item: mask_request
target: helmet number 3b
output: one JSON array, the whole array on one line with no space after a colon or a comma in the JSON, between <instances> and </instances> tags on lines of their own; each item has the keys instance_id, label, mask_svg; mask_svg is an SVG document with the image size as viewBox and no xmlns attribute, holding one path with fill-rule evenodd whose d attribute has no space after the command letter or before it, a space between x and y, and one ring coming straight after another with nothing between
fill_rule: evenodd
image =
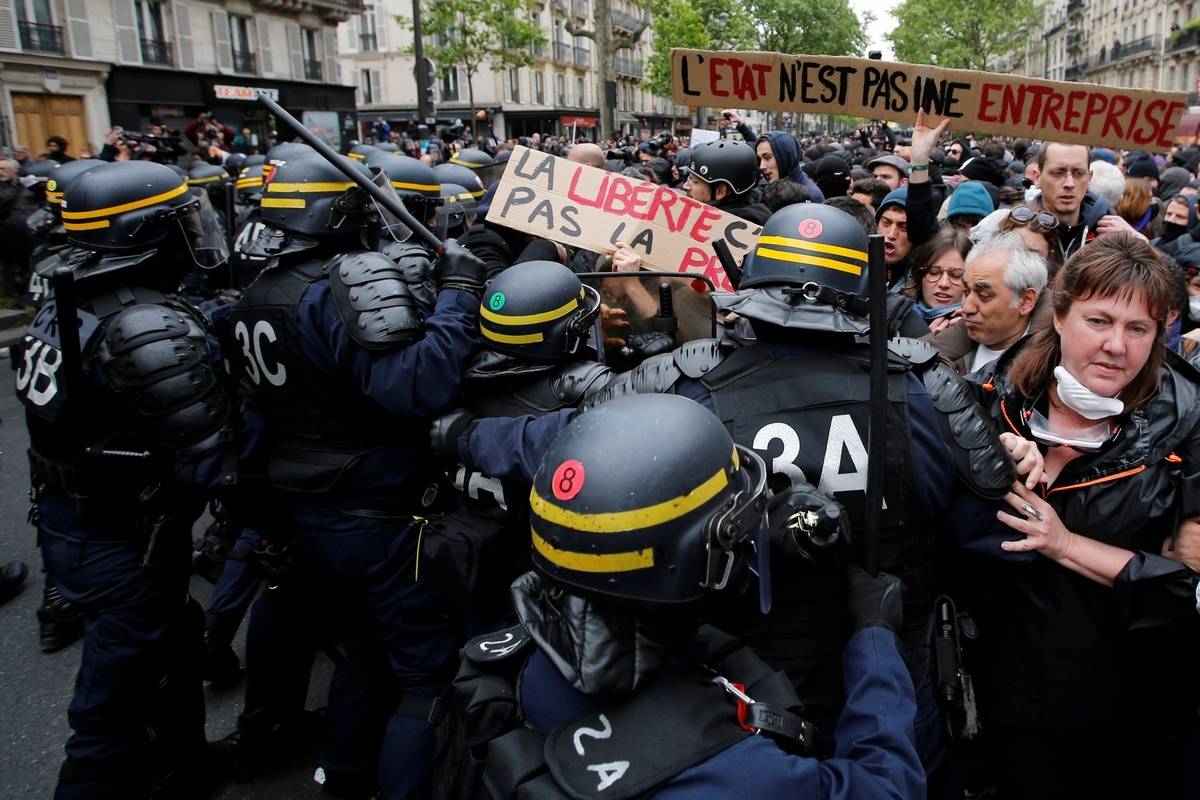
<instances>
[{"instance_id":1,"label":"helmet number 3b","mask_svg":"<svg viewBox=\"0 0 1200 800\"><path fill-rule=\"evenodd\" d=\"M251 330L244 321L239 321L234 328L234 334L241 346L247 375L255 385L260 385L264 377L270 385L278 387L283 386L287 377L286 367L282 364L276 363L268 364L263 354L263 340L273 344L278 338L271 324L265 320L257 320Z\"/></svg>"},{"instance_id":2,"label":"helmet number 3b","mask_svg":"<svg viewBox=\"0 0 1200 800\"><path fill-rule=\"evenodd\" d=\"M17 368L16 383L16 390L24 395L29 403L39 407L44 406L54 399L58 392L56 374L62 362L62 352L41 340L26 337L22 364Z\"/></svg>"}]
</instances>

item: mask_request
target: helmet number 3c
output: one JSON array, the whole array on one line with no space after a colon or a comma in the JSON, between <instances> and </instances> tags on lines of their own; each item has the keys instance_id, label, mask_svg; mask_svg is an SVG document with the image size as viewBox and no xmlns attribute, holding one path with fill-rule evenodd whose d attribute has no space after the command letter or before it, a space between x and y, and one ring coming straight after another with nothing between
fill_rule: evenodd
<instances>
[{"instance_id":1,"label":"helmet number 3c","mask_svg":"<svg viewBox=\"0 0 1200 800\"><path fill-rule=\"evenodd\" d=\"M284 364L275 363L268 365L264 357L262 341L266 339L269 343L277 342L277 335L270 323L265 320L258 320L254 325L252 333L244 321L238 321L233 332L241 345L248 377L256 385L260 385L264 377L270 385L278 387L284 385L287 375Z\"/></svg>"}]
</instances>

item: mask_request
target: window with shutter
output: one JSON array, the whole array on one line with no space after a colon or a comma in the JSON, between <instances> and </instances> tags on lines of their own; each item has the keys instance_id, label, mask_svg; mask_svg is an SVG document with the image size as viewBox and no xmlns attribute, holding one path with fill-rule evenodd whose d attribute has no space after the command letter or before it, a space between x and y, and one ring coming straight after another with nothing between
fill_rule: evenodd
<instances>
[{"instance_id":1,"label":"window with shutter","mask_svg":"<svg viewBox=\"0 0 1200 800\"><path fill-rule=\"evenodd\" d=\"M86 0L65 0L65 7L71 44L71 51L76 58L92 58L94 54L90 30L90 21L88 15Z\"/></svg>"},{"instance_id":2,"label":"window with shutter","mask_svg":"<svg viewBox=\"0 0 1200 800\"><path fill-rule=\"evenodd\" d=\"M0 0L0 50L19 50L19 43L17 21L13 0Z\"/></svg>"},{"instance_id":3,"label":"window with shutter","mask_svg":"<svg viewBox=\"0 0 1200 800\"><path fill-rule=\"evenodd\" d=\"M270 23L267 19L260 17L257 21L258 53L261 68L261 72L265 75L274 73L273 61L271 49L271 36Z\"/></svg>"},{"instance_id":4,"label":"window with shutter","mask_svg":"<svg viewBox=\"0 0 1200 800\"><path fill-rule=\"evenodd\" d=\"M120 60L124 63L138 64L142 63L140 41L136 20L134 6L132 0L112 0L112 4L118 44L118 53Z\"/></svg>"},{"instance_id":5,"label":"window with shutter","mask_svg":"<svg viewBox=\"0 0 1200 800\"><path fill-rule=\"evenodd\" d=\"M231 72L233 68L232 55L232 48L228 16L224 10L214 9L211 14L217 60L218 71L225 72Z\"/></svg>"},{"instance_id":6,"label":"window with shutter","mask_svg":"<svg viewBox=\"0 0 1200 800\"><path fill-rule=\"evenodd\" d=\"M296 80L302 80L304 72L303 67L303 58L301 48L301 39L300 26L295 23L287 23L285 27L292 78Z\"/></svg>"},{"instance_id":7,"label":"window with shutter","mask_svg":"<svg viewBox=\"0 0 1200 800\"><path fill-rule=\"evenodd\" d=\"M179 68L185 70L195 70L195 63L191 27L190 6L186 3L177 1L172 3L172 15L174 19L175 37Z\"/></svg>"},{"instance_id":8,"label":"window with shutter","mask_svg":"<svg viewBox=\"0 0 1200 800\"><path fill-rule=\"evenodd\" d=\"M332 26L326 26L322 31L323 44L324 80L331 83L336 80L337 64L336 60L337 52L337 48L336 29Z\"/></svg>"},{"instance_id":9,"label":"window with shutter","mask_svg":"<svg viewBox=\"0 0 1200 800\"><path fill-rule=\"evenodd\" d=\"M385 5L380 4L375 7L375 31L379 50L385 53L388 49L388 16Z\"/></svg>"}]
</instances>

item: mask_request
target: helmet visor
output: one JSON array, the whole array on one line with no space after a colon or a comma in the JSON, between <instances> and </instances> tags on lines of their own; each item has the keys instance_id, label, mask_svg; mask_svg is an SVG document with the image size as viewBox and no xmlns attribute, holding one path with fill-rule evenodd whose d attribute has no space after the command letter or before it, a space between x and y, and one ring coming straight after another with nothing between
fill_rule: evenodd
<instances>
[{"instance_id":1,"label":"helmet visor","mask_svg":"<svg viewBox=\"0 0 1200 800\"><path fill-rule=\"evenodd\" d=\"M477 202L466 193L444 196L441 203L436 210L437 231L441 239L460 235L474 224Z\"/></svg>"},{"instance_id":2,"label":"helmet visor","mask_svg":"<svg viewBox=\"0 0 1200 800\"><path fill-rule=\"evenodd\" d=\"M382 236L397 242L405 242L411 237L412 231L410 227L394 214L372 197L369 201L379 216ZM388 176L381 169L375 168L371 170L373 174L372 181L380 190L393 199L396 207L404 207Z\"/></svg>"},{"instance_id":3,"label":"helmet visor","mask_svg":"<svg viewBox=\"0 0 1200 800\"><path fill-rule=\"evenodd\" d=\"M215 211L206 193L200 195L195 202L181 209L175 218L180 227L184 239L195 264L202 269L213 269L226 263L229 255L228 244Z\"/></svg>"}]
</instances>

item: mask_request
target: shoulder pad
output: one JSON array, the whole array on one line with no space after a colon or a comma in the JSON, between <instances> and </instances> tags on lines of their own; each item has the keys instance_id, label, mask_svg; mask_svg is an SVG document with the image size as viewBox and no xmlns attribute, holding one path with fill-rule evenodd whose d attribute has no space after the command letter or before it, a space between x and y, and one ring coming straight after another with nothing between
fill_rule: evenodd
<instances>
[{"instance_id":1,"label":"shoulder pad","mask_svg":"<svg viewBox=\"0 0 1200 800\"><path fill-rule=\"evenodd\" d=\"M524 626L519 625L474 638L464 646L464 655L468 660L477 663L485 663L503 660L519 654L533 639Z\"/></svg>"},{"instance_id":2,"label":"shoulder pad","mask_svg":"<svg viewBox=\"0 0 1200 800\"><path fill-rule=\"evenodd\" d=\"M671 393L683 373L676 362L674 353L666 353L646 359L632 370L617 376L604 389L593 394L580 404L581 410L586 410L617 398L635 394Z\"/></svg>"},{"instance_id":3,"label":"shoulder pad","mask_svg":"<svg viewBox=\"0 0 1200 800\"><path fill-rule=\"evenodd\" d=\"M939 355L938 350L929 343L920 339L901 337L889 339L888 346L889 352L892 356L903 360L915 368L921 368L936 360Z\"/></svg>"},{"instance_id":4,"label":"shoulder pad","mask_svg":"<svg viewBox=\"0 0 1200 800\"><path fill-rule=\"evenodd\" d=\"M336 309L353 342L367 349L386 349L406 344L420 337L423 327L423 319L400 267L383 253L365 251L337 256L329 262L329 278Z\"/></svg>"},{"instance_id":5,"label":"shoulder pad","mask_svg":"<svg viewBox=\"0 0 1200 800\"><path fill-rule=\"evenodd\" d=\"M179 309L166 306L139 304L128 307L111 318L97 352L99 364L114 391L131 399L138 413L147 419L160 443L175 449L191 449L200 454L216 448L220 433L230 420L231 404L219 383L212 363L205 330L198 321Z\"/></svg>"},{"instance_id":6,"label":"shoulder pad","mask_svg":"<svg viewBox=\"0 0 1200 800\"><path fill-rule=\"evenodd\" d=\"M999 438L999 434L980 406L976 403L969 383L951 367L936 357L930 365L918 373L941 419L943 431L954 456L958 476L977 494L990 499L1004 497L1015 477L1013 463Z\"/></svg>"},{"instance_id":7,"label":"shoulder pad","mask_svg":"<svg viewBox=\"0 0 1200 800\"><path fill-rule=\"evenodd\" d=\"M698 379L707 373L722 361L724 355L721 351L719 340L715 339L701 339L688 342L678 348L672 353L675 363L684 376L694 379Z\"/></svg>"},{"instance_id":8,"label":"shoulder pad","mask_svg":"<svg viewBox=\"0 0 1200 800\"><path fill-rule=\"evenodd\" d=\"M564 407L578 405L581 400L605 388L612 380L614 376L610 368L598 362L587 361L571 363L560 370L551 380L551 391Z\"/></svg>"}]
</instances>

